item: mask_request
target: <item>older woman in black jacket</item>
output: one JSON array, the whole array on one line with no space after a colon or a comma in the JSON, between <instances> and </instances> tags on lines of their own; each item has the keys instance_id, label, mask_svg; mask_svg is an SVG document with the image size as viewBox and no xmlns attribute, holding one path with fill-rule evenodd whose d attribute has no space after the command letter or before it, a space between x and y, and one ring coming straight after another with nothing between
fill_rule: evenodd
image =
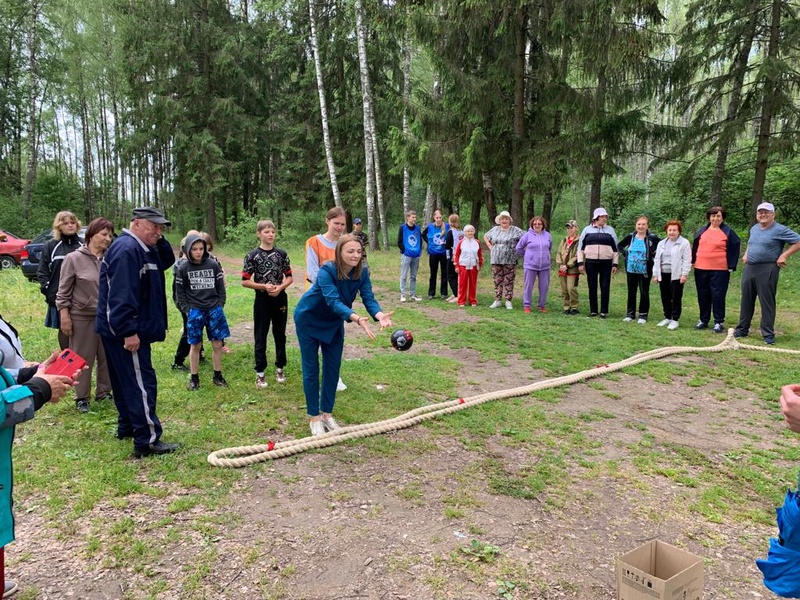
<instances>
[{"instance_id":1,"label":"older woman in black jacket","mask_svg":"<svg viewBox=\"0 0 800 600\"><path fill-rule=\"evenodd\" d=\"M649 218L643 215L638 217L635 222L635 231L631 232L619 242L618 249L626 256L626 267L628 291L626 317L622 321L630 322L636 319L636 304L637 290L639 293L639 311L637 324L646 324L650 306L650 299L649 292L655 254L660 238L649 230Z\"/></svg>"},{"instance_id":2,"label":"older woman in black jacket","mask_svg":"<svg viewBox=\"0 0 800 600\"><path fill-rule=\"evenodd\" d=\"M62 350L67 348L69 344L69 336L60 329L60 316L56 304L56 297L59 287L61 267L65 256L83 246L78 234L82 225L74 213L65 210L57 213L53 223L53 238L45 243L41 251L37 275L41 292L45 297L47 304L47 310L45 318L45 326L59 330L58 335L59 346Z\"/></svg>"},{"instance_id":3,"label":"older woman in black jacket","mask_svg":"<svg viewBox=\"0 0 800 600\"><path fill-rule=\"evenodd\" d=\"M726 213L721 206L715 206L708 209L707 216L709 223L698 230L693 240L692 253L700 317L695 329L707 329L713 308L714 326L712 330L716 333L724 333L724 328L726 296L730 279L730 273L736 269L741 245L740 237L724 222Z\"/></svg>"}]
</instances>

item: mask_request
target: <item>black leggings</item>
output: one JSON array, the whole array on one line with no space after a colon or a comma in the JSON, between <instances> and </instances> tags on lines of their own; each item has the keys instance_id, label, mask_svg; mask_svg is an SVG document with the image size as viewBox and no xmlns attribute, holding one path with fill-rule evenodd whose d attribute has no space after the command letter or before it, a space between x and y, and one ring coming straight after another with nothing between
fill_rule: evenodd
<instances>
[{"instance_id":1,"label":"black leggings","mask_svg":"<svg viewBox=\"0 0 800 600\"><path fill-rule=\"evenodd\" d=\"M671 274L667 273L663 277L659 284L661 295L662 305L665 318L677 321L679 320L682 312L682 300L684 285L680 280L670 280Z\"/></svg>"},{"instance_id":2,"label":"black leggings","mask_svg":"<svg viewBox=\"0 0 800 600\"><path fill-rule=\"evenodd\" d=\"M584 264L585 273L587 278L590 308L590 313L598 313L598 281L599 279L600 297L600 313L605 314L609 313L609 303L611 276L613 265L613 261L609 260L587 260Z\"/></svg>"},{"instance_id":3,"label":"black leggings","mask_svg":"<svg viewBox=\"0 0 800 600\"><path fill-rule=\"evenodd\" d=\"M430 254L429 257L430 275L428 296L436 296L436 289L437 275L440 270L441 273L440 280L440 290L441 296L446 297L447 295L447 259L445 254Z\"/></svg>"}]
</instances>

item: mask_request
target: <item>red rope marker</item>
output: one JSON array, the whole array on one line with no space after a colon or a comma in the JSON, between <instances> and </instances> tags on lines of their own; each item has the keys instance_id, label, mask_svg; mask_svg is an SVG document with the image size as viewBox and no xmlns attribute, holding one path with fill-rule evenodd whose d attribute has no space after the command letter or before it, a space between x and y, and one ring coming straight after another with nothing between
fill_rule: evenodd
<instances>
[{"instance_id":1,"label":"red rope marker","mask_svg":"<svg viewBox=\"0 0 800 600\"><path fill-rule=\"evenodd\" d=\"M268 451L270 451L274 450L275 446L275 444L274 442L270 440L268 443L267 448L268 446Z\"/></svg>"},{"instance_id":2,"label":"red rope marker","mask_svg":"<svg viewBox=\"0 0 800 600\"><path fill-rule=\"evenodd\" d=\"M465 403L465 399L462 397L458 399L459 404L463 404Z\"/></svg>"}]
</instances>

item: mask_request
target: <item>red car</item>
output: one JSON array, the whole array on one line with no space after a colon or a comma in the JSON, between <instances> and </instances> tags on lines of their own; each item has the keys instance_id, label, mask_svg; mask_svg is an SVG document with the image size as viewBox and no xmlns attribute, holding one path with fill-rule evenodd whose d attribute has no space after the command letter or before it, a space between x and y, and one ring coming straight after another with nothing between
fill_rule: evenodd
<instances>
[{"instance_id":1,"label":"red car","mask_svg":"<svg viewBox=\"0 0 800 600\"><path fill-rule=\"evenodd\" d=\"M0 230L0 268L5 269L15 267L21 263L21 254L24 246L28 244L30 240L20 238L4 230Z\"/></svg>"}]
</instances>

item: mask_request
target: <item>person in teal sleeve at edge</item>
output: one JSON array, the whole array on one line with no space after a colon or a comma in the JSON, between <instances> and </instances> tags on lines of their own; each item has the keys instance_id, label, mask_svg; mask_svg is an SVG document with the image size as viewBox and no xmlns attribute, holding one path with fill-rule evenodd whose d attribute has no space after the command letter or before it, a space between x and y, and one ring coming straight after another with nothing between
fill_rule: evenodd
<instances>
[{"instance_id":1,"label":"person in teal sleeve at edge","mask_svg":"<svg viewBox=\"0 0 800 600\"><path fill-rule=\"evenodd\" d=\"M2 409L0 416L0 587L4 599L18 592L18 584L14 581L5 579L4 547L15 539L14 533L13 502L12 494L13 480L12 447L16 425L33 418L36 411L49 401L56 402L77 383L78 370L71 376L45 374L43 370L54 361L60 352L54 352L43 364L27 363L22 358L22 350L17 331L0 316L0 402Z\"/></svg>"},{"instance_id":2,"label":"person in teal sleeve at edge","mask_svg":"<svg viewBox=\"0 0 800 600\"><path fill-rule=\"evenodd\" d=\"M339 377L344 343L344 322L357 323L372 340L376 338L369 326L369 318L358 314L352 308L353 301L359 294L367 311L383 328L391 326L391 313L383 313L373 294L368 268L364 268L362 261L362 249L359 240L351 235L344 235L338 241L335 251L335 260L322 265L313 286L302 296L293 313L297 337L301 353L303 384L312 435L321 435L340 427L332 416ZM322 355L322 379L320 388L320 375L319 356L320 350Z\"/></svg>"}]
</instances>

